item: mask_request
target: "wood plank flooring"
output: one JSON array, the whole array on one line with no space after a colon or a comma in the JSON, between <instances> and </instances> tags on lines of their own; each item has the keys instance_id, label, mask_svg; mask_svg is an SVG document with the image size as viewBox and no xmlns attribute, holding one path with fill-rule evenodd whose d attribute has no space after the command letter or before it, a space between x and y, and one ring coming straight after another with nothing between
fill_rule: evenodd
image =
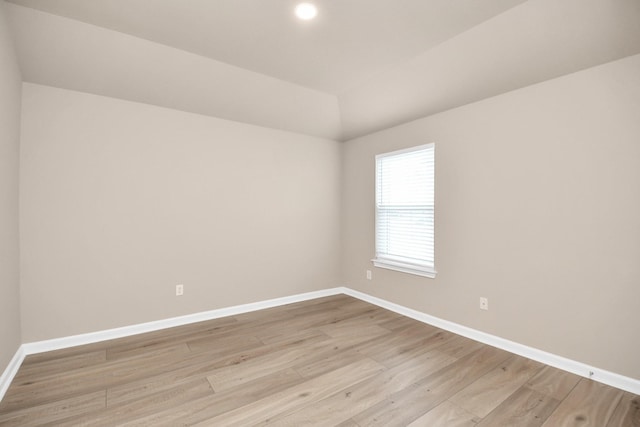
<instances>
[{"instance_id":1,"label":"wood plank flooring","mask_svg":"<svg viewBox=\"0 0 640 427\"><path fill-rule=\"evenodd\" d=\"M627 393L432 327L347 296L339 295L145 334L27 357L0 405L0 426L116 426L165 426L187 425L210 426L443 426L452 427L527 426L561 427L566 426L625 427L640 426L640 397Z\"/></svg>"}]
</instances>

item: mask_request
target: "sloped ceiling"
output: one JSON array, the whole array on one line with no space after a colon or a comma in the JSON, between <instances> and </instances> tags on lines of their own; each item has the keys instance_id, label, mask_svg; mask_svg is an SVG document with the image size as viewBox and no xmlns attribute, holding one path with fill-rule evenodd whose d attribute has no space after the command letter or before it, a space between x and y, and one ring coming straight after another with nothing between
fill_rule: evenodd
<instances>
[{"instance_id":1,"label":"sloped ceiling","mask_svg":"<svg viewBox=\"0 0 640 427\"><path fill-rule=\"evenodd\" d=\"M369 79L339 96L342 119L342 137L348 139L480 100L635 54L640 53L640 0L530 0L513 9L440 44L401 64Z\"/></svg>"},{"instance_id":2,"label":"sloped ceiling","mask_svg":"<svg viewBox=\"0 0 640 427\"><path fill-rule=\"evenodd\" d=\"M12 0L8 7L24 81L110 96L332 139L347 139L518 88L640 52L640 2L636 0L406 0L399 2L383 0L315 0L320 12L317 21L299 22L291 15L296 2L289 0L99 0Z\"/></svg>"},{"instance_id":3,"label":"sloped ceiling","mask_svg":"<svg viewBox=\"0 0 640 427\"><path fill-rule=\"evenodd\" d=\"M307 22L296 19L293 14L296 0L16 0L9 0L15 3L142 38L327 93L336 94L352 86L365 76L378 73L386 68L416 55L524 1L520 0L339 0L315 0L320 12L316 20Z\"/></svg>"}]
</instances>

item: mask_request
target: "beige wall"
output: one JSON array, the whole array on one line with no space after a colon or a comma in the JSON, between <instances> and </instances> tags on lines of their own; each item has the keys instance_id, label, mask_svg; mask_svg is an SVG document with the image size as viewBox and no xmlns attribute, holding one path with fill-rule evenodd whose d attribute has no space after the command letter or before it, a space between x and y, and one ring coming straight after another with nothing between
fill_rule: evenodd
<instances>
[{"instance_id":1,"label":"beige wall","mask_svg":"<svg viewBox=\"0 0 640 427\"><path fill-rule=\"evenodd\" d=\"M5 18L4 3L0 1L0 374L2 373L20 345L19 282L18 200L18 174L20 115L21 79Z\"/></svg>"},{"instance_id":2,"label":"beige wall","mask_svg":"<svg viewBox=\"0 0 640 427\"><path fill-rule=\"evenodd\" d=\"M332 287L339 283L339 238L340 148L337 142L120 100L26 83L23 88L21 159L22 318L24 342L79 334ZM175 297L175 284L185 284L185 296Z\"/></svg>"},{"instance_id":3,"label":"beige wall","mask_svg":"<svg viewBox=\"0 0 640 427\"><path fill-rule=\"evenodd\" d=\"M631 57L495 97L348 142L343 146L343 279L347 286L457 323L640 380L640 344L637 325L640 288L640 54ZM372 267L370 260L374 255L374 154L436 141L436 280ZM478 298L489 297L489 312L479 311ZM373 269L373 281L367 281L364 272Z\"/></svg>"}]
</instances>

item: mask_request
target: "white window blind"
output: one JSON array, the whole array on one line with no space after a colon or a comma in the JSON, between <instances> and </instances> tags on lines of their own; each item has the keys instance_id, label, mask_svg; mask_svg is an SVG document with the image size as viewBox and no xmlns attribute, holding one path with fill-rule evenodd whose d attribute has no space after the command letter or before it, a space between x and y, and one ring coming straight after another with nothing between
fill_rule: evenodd
<instances>
[{"instance_id":1,"label":"white window blind","mask_svg":"<svg viewBox=\"0 0 640 427\"><path fill-rule=\"evenodd\" d=\"M404 150L376 155L376 255L373 261L375 266L435 278L434 251L434 188L435 166L435 146L433 143Z\"/></svg>"}]
</instances>

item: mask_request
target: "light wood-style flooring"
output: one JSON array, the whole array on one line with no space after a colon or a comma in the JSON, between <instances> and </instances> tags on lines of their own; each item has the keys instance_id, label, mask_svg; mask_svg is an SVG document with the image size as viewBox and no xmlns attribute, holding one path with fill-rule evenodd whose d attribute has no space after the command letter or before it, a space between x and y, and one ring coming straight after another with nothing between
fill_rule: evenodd
<instances>
[{"instance_id":1,"label":"light wood-style flooring","mask_svg":"<svg viewBox=\"0 0 640 427\"><path fill-rule=\"evenodd\" d=\"M258 425L291 426L450 426L454 427L519 426L592 426L597 427L640 426L640 401L639 397L415 321L348 296L339 295L140 335L27 357L0 405L0 426L153 425L249 426Z\"/></svg>"}]
</instances>

